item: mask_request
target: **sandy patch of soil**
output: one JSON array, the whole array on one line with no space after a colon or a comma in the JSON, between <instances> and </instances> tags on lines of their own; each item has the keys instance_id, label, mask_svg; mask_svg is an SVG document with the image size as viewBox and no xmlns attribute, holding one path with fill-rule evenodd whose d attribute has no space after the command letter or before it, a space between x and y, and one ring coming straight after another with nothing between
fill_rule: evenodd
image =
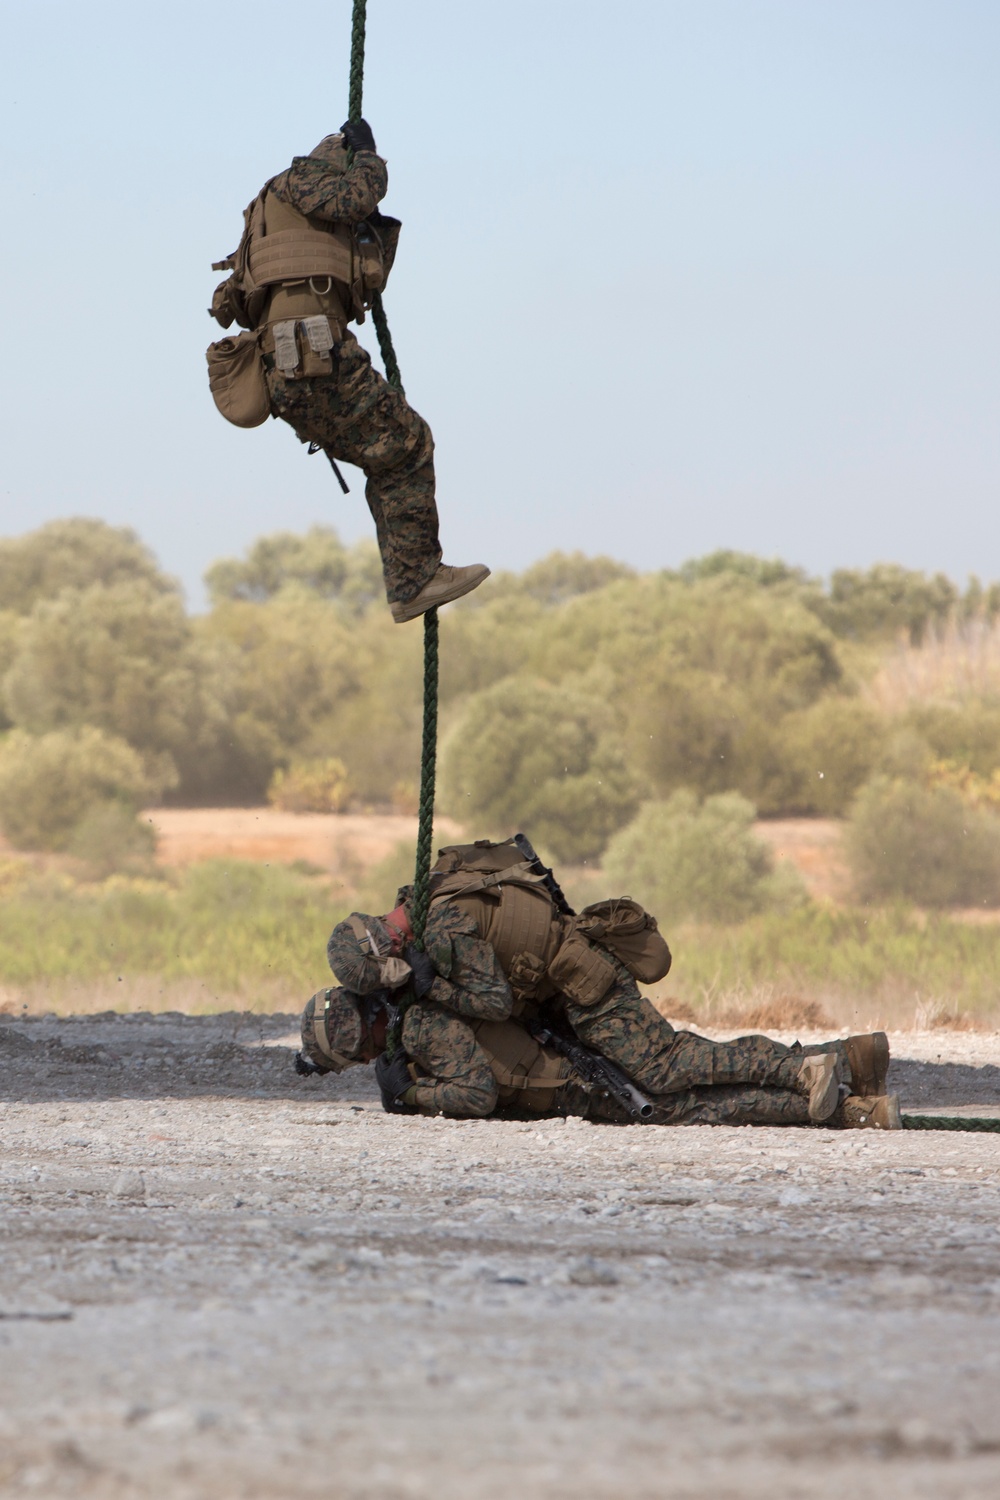
<instances>
[{"instance_id":1,"label":"sandy patch of soil","mask_svg":"<svg viewBox=\"0 0 1000 1500\"><path fill-rule=\"evenodd\" d=\"M380 862L401 842L416 843L417 818L404 815L344 814L294 814L267 807L245 808L151 809L142 815L153 823L158 839L157 861L168 867L210 859L227 858L286 863L301 861L335 874L358 873ZM435 836L442 842L456 841L461 832L458 826L444 817L435 822Z\"/></svg>"},{"instance_id":2,"label":"sandy patch of soil","mask_svg":"<svg viewBox=\"0 0 1000 1500\"><path fill-rule=\"evenodd\" d=\"M0 1495L203 1500L337 1496L355 1500L605 1500L681 1500L835 1500L992 1500L1000 1490L1000 1238L1000 1160L994 1135L596 1126L575 1122L454 1122L384 1115L366 1068L336 1078L297 1080L290 1067L295 1017L135 1015L9 1022L0 1033ZM1000 1112L1000 1037L935 1032L894 1038L893 1082L911 1108Z\"/></svg>"},{"instance_id":3,"label":"sandy patch of soil","mask_svg":"<svg viewBox=\"0 0 1000 1500\"><path fill-rule=\"evenodd\" d=\"M837 819L801 819L760 820L755 825L755 833L772 847L776 861L789 861L802 878L812 898L840 902L847 898L850 885L849 874L842 846L842 825Z\"/></svg>"},{"instance_id":4,"label":"sandy patch of soil","mask_svg":"<svg viewBox=\"0 0 1000 1500\"><path fill-rule=\"evenodd\" d=\"M240 808L148 809L142 816L151 820L158 836L158 862L169 867L214 858L232 858L289 863L303 861L333 873L370 869L403 841L415 842L417 821L413 816L386 814L292 814L269 807ZM757 822L756 832L774 848L776 858L791 860L814 896L842 900L849 882L841 848L841 825L835 820L793 819ZM435 822L435 844L456 841L464 835L459 825L441 816ZM593 870L571 870L566 877L600 883L600 873Z\"/></svg>"}]
</instances>

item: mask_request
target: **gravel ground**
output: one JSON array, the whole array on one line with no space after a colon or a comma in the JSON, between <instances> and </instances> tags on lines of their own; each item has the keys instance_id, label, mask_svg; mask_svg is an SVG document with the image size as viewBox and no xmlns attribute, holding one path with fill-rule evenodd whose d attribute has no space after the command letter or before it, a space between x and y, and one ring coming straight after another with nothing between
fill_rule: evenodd
<instances>
[{"instance_id":1,"label":"gravel ground","mask_svg":"<svg viewBox=\"0 0 1000 1500\"><path fill-rule=\"evenodd\" d=\"M12 1021L0 1027L0 1496L335 1497L339 1500L546 1500L914 1497L995 1500L1000 1491L1000 1139L997 1135L593 1126L578 1122L499 1123L390 1118L379 1110L367 1069L332 1080L296 1080L289 1067L290 1016L110 1016ZM1000 1035L936 1032L896 1036L893 1081L909 1109L1000 1114Z\"/></svg>"}]
</instances>

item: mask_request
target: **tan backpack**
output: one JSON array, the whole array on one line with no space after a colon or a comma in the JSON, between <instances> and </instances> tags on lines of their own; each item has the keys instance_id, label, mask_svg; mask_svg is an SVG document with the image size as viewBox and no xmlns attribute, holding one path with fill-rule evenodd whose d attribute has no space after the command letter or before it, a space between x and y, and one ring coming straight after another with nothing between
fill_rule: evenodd
<instances>
[{"instance_id":1,"label":"tan backpack","mask_svg":"<svg viewBox=\"0 0 1000 1500\"><path fill-rule=\"evenodd\" d=\"M482 902L495 902L501 889L508 891L501 910L477 912L482 933L493 944L517 997L542 999L556 990L583 1007L595 1004L606 994L616 976L607 954L617 957L638 981L649 984L663 978L669 970L672 956L654 918L628 896L593 904L578 915L559 918L545 885L545 877L537 873L513 839L499 843L481 839L473 844L442 848L431 875L432 902L460 897L464 906L475 896ZM543 937L542 926L552 932L547 942Z\"/></svg>"},{"instance_id":2,"label":"tan backpack","mask_svg":"<svg viewBox=\"0 0 1000 1500\"><path fill-rule=\"evenodd\" d=\"M574 920L577 931L616 956L636 979L645 984L655 983L667 975L672 961L670 950L658 927L656 919L628 896L612 899L590 905Z\"/></svg>"}]
</instances>

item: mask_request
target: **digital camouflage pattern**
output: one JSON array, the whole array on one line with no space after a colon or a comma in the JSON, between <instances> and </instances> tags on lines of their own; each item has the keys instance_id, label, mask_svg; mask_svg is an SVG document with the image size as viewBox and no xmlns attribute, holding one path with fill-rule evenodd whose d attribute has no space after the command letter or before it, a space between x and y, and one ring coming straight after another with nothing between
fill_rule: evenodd
<instances>
[{"instance_id":1,"label":"digital camouflage pattern","mask_svg":"<svg viewBox=\"0 0 1000 1500\"><path fill-rule=\"evenodd\" d=\"M563 1013L581 1042L620 1066L656 1104L659 1123L808 1124L807 1088L798 1081L803 1056L833 1051L839 1055L849 1077L843 1041L791 1047L757 1034L719 1043L686 1031L676 1031L640 993L634 977L615 959L616 981L602 1000L586 1008L565 1000ZM496 1102L496 1086L486 1055L475 1041L474 1030L458 1022L458 1017L504 1020L513 1013L513 995L491 947L479 937L474 920L455 905L445 901L431 907L425 934L426 949L438 974L427 1003L410 1007L404 1024L403 1045L409 1056L434 1081L418 1087L419 1107L458 1115L492 1113ZM577 1107L570 1107L570 1094L557 1112L594 1113L592 1098L580 1087ZM619 1118L615 1106L601 1102L602 1118Z\"/></svg>"},{"instance_id":2,"label":"digital camouflage pattern","mask_svg":"<svg viewBox=\"0 0 1000 1500\"><path fill-rule=\"evenodd\" d=\"M671 1094L658 1100L651 1124L759 1125L810 1125L807 1098L789 1089L768 1087L759 1088L732 1085L699 1088Z\"/></svg>"},{"instance_id":3,"label":"digital camouflage pattern","mask_svg":"<svg viewBox=\"0 0 1000 1500\"><path fill-rule=\"evenodd\" d=\"M474 919L454 904L443 902L430 906L423 941L437 974L428 997L459 1015L482 1019L505 1020L511 1015L513 999L510 987L492 948L480 938ZM326 949L331 969L340 982L356 990L369 992L381 985L377 966L371 959L348 920L335 925ZM389 932L381 918L355 913L378 937Z\"/></svg>"},{"instance_id":4,"label":"digital camouflage pattern","mask_svg":"<svg viewBox=\"0 0 1000 1500\"><path fill-rule=\"evenodd\" d=\"M475 1023L468 1023L434 1003L418 1002L406 1012L401 1043L417 1074L424 1077L407 1097L422 1111L460 1117L531 1113L515 1104L500 1104L500 1092L488 1056L476 1039ZM731 1085L685 1089L658 1097L652 1124L704 1124L809 1125L808 1102L803 1095L786 1088ZM545 1116L571 1116L628 1124L630 1118L614 1100L589 1091L583 1084L569 1077Z\"/></svg>"},{"instance_id":5,"label":"digital camouflage pattern","mask_svg":"<svg viewBox=\"0 0 1000 1500\"><path fill-rule=\"evenodd\" d=\"M421 1111L462 1117L529 1113L538 1118L538 1111L527 1111L516 1104L501 1104L499 1087L487 1054L476 1038L476 1023L463 1020L438 1004L422 1001L410 1006L403 1021L402 1045L418 1075L426 1075L426 1081L418 1082L412 1091L412 1101ZM555 1103L543 1114L594 1117L626 1121L626 1114L612 1101L600 1100L576 1080L571 1078L557 1091ZM567 1077L568 1063L561 1070Z\"/></svg>"},{"instance_id":6,"label":"digital camouflage pattern","mask_svg":"<svg viewBox=\"0 0 1000 1500\"><path fill-rule=\"evenodd\" d=\"M432 579L441 560L433 458L433 440L429 426L373 367L368 354L348 331L332 350L332 373L296 379L283 377L270 356L264 360L272 411L292 426L302 442L320 444L335 459L354 464L366 474L366 499L376 526L388 603L407 603ZM386 163L374 153L360 152L345 171L342 138L333 136L271 180L268 189L295 209L320 221L359 223L373 213L387 190Z\"/></svg>"},{"instance_id":7,"label":"digital camouflage pattern","mask_svg":"<svg viewBox=\"0 0 1000 1500\"><path fill-rule=\"evenodd\" d=\"M350 1060L360 1048L363 1038L363 1027L356 1000L346 991L339 988L317 992L306 1004L301 1021L301 1051L312 1063L328 1071L341 1072L341 1067L322 1048L316 1038L315 1017L317 1009L325 1013L324 1022L327 1039L334 1051Z\"/></svg>"},{"instance_id":8,"label":"digital camouflage pattern","mask_svg":"<svg viewBox=\"0 0 1000 1500\"><path fill-rule=\"evenodd\" d=\"M434 575L442 556L436 503L432 435L427 424L373 366L368 352L346 331L343 339L333 346L333 373L310 378L286 378L274 367L265 371L273 412L291 425L302 442L316 442L337 459L356 465L366 474L366 499L375 523L388 602L409 602Z\"/></svg>"},{"instance_id":9,"label":"digital camouflage pattern","mask_svg":"<svg viewBox=\"0 0 1000 1500\"><path fill-rule=\"evenodd\" d=\"M686 1031L676 1031L640 992L635 980L621 961L613 958L617 979L600 1002L585 1007L564 999L555 1002L582 1043L620 1066L657 1105L655 1123L809 1124L807 1087L798 1080L804 1055L834 1051L840 1056L846 1080L849 1074L844 1041L790 1047L758 1034L719 1043ZM431 906L425 931L425 947L437 973L428 997L407 1010L401 1039L405 1052L426 1080L416 1085L413 1100L421 1110L463 1116L497 1113L499 1091L488 1057L474 1036L476 1020L506 1021L515 1010L512 992L494 951L480 936L474 917L454 903L443 901ZM581 1085L568 1083L552 1112L626 1119L613 1101L598 1099ZM327 951L338 978L357 966L357 939L346 924L338 924Z\"/></svg>"},{"instance_id":10,"label":"digital camouflage pattern","mask_svg":"<svg viewBox=\"0 0 1000 1500\"><path fill-rule=\"evenodd\" d=\"M475 920L470 914L451 902L443 901L430 906L424 933L424 945L437 973L429 998L457 1015L486 1020L505 1020L511 1016L514 1003L509 983L491 946L480 938Z\"/></svg>"},{"instance_id":11,"label":"digital camouflage pattern","mask_svg":"<svg viewBox=\"0 0 1000 1500\"><path fill-rule=\"evenodd\" d=\"M270 191L303 214L328 221L359 223L372 214L386 194L388 183L387 167L384 160L370 152L357 153L351 166L344 170L344 150L341 136L328 137L310 156L295 157L290 167L273 178L268 185Z\"/></svg>"},{"instance_id":12,"label":"digital camouflage pattern","mask_svg":"<svg viewBox=\"0 0 1000 1500\"><path fill-rule=\"evenodd\" d=\"M467 1023L437 1004L421 1001L411 1006L405 1014L401 1039L403 1048L417 1072L427 1076L427 1083L417 1083L412 1100L422 1111L460 1116L487 1116L494 1112L498 1098L498 1086L486 1055L476 1041L474 1031Z\"/></svg>"},{"instance_id":13,"label":"digital camouflage pattern","mask_svg":"<svg viewBox=\"0 0 1000 1500\"><path fill-rule=\"evenodd\" d=\"M802 1093L797 1079L804 1055L836 1051L846 1067L846 1053L843 1041L792 1048L762 1035L751 1035L717 1043L687 1031L676 1031L640 993L635 980L616 959L617 980L601 1001L585 1008L566 1001L566 1016L580 1041L620 1065L643 1091L655 1096L700 1088L750 1084L756 1088L787 1089Z\"/></svg>"}]
</instances>

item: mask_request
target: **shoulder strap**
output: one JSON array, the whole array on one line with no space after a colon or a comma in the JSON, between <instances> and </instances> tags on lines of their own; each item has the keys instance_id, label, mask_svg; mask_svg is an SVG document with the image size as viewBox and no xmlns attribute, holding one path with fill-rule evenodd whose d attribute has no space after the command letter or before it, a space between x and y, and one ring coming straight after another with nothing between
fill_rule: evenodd
<instances>
[{"instance_id":1,"label":"shoulder strap","mask_svg":"<svg viewBox=\"0 0 1000 1500\"><path fill-rule=\"evenodd\" d=\"M499 893L499 888L505 885L515 885L536 890L541 889L548 895L543 877L536 875L525 861L498 871L486 871L471 869L458 869L446 874L438 873L432 880L432 904L444 901L457 894L488 893L492 891Z\"/></svg>"}]
</instances>

